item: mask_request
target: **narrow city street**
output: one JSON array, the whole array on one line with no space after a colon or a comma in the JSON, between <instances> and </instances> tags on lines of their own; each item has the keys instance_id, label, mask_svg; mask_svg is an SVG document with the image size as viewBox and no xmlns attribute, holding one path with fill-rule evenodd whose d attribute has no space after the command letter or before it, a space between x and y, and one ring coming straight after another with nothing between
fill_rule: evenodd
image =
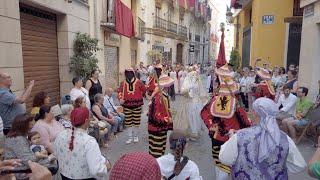
<instances>
[{"instance_id":1,"label":"narrow city street","mask_svg":"<svg viewBox=\"0 0 320 180\"><path fill-rule=\"evenodd\" d=\"M202 135L200 140L196 142L189 142L186 149L185 154L187 156L197 164L200 170L200 174L204 180L208 180L215 179L215 176L213 168L213 162L211 154L211 141L209 137L206 128ZM117 139L110 143L107 150L103 149L102 151L111 161L114 164L123 154L131 152L142 151L148 151L148 144L147 121L147 117L146 115L147 109L146 102L144 108L142 119L142 125L140 128L140 142L136 144L126 145L125 142L127 139L127 134L126 130L118 135ZM298 146L300 151L303 155L306 161L310 159L315 150L311 143L307 141L302 141L302 143ZM306 171L299 174L290 174L289 177L290 180L304 180L313 179L308 176ZM171 102L173 108L185 105L180 103L178 95L175 102ZM169 152L168 144L166 152Z\"/></svg>"}]
</instances>

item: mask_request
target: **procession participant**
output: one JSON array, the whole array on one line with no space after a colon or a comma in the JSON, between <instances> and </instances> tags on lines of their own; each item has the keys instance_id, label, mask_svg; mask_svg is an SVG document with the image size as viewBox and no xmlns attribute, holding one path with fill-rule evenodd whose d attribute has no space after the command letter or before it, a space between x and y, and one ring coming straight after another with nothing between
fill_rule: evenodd
<instances>
[{"instance_id":1,"label":"procession participant","mask_svg":"<svg viewBox=\"0 0 320 180\"><path fill-rule=\"evenodd\" d=\"M220 68L215 70L218 76L218 80L220 83L217 95L214 95L210 101L210 102L205 105L201 112L201 117L209 130L209 135L211 139L212 143L212 154L215 164L216 179L221 180L228 179L231 171L230 167L226 165L221 163L218 157L220 150L221 146L229 139L229 133L243 128L249 127L251 123L244 108L239 106L239 103L236 96L234 94L239 91L239 86L233 81L232 77L233 73L228 68L226 64Z\"/></svg>"},{"instance_id":2,"label":"procession participant","mask_svg":"<svg viewBox=\"0 0 320 180\"><path fill-rule=\"evenodd\" d=\"M142 109L143 102L143 98L146 92L146 88L144 84L139 80L135 77L134 70L131 68L129 68L125 70L125 80L121 82L120 86L118 90L120 102L123 107L124 107L125 121L125 126L129 128L128 133L129 137L125 144L129 144L133 142L135 143L139 142L138 134L138 130L140 125Z\"/></svg>"},{"instance_id":3,"label":"procession participant","mask_svg":"<svg viewBox=\"0 0 320 180\"><path fill-rule=\"evenodd\" d=\"M276 119L276 115L278 114L278 107L273 101L264 97L256 100L253 105L254 114L258 115L257 125L239 131L228 140L221 148L219 159L224 163L232 167L232 179L259 179L263 180L278 179L288 179L288 172L297 173L304 171L306 167L306 163L292 139L279 129Z\"/></svg>"},{"instance_id":4,"label":"procession participant","mask_svg":"<svg viewBox=\"0 0 320 180\"><path fill-rule=\"evenodd\" d=\"M157 158L157 161L160 167L161 173L164 179L173 179L171 180L183 179L198 180L202 179L200 175L198 166L186 156L184 156L184 151L186 147L187 143L187 141L186 137L183 132L179 131L173 131L170 135L169 139L171 152L166 155Z\"/></svg>"},{"instance_id":5,"label":"procession participant","mask_svg":"<svg viewBox=\"0 0 320 180\"><path fill-rule=\"evenodd\" d=\"M196 67L193 67L192 71L188 74L180 91L187 95L187 105L186 103L184 107L181 108L187 108L186 112L187 112L187 121L189 125L190 135L190 139L195 141L199 138L200 138L202 126L202 122L200 114L203 104L201 98L206 96L206 92L202 84L201 78L199 73L196 71ZM181 120L180 116L176 119ZM178 112L178 114L181 115L182 114ZM179 109L182 110L184 109Z\"/></svg>"},{"instance_id":6,"label":"procession participant","mask_svg":"<svg viewBox=\"0 0 320 180\"><path fill-rule=\"evenodd\" d=\"M164 89L168 89L174 82L170 77L162 73L162 66L156 66L155 69L158 81L157 85L153 93L151 103L149 106L148 119L149 146L149 153L156 158L161 156L165 154L167 135L167 131L173 129L171 112L170 111L170 106L169 99L168 95L164 91Z\"/></svg>"},{"instance_id":7,"label":"procession participant","mask_svg":"<svg viewBox=\"0 0 320 180\"><path fill-rule=\"evenodd\" d=\"M255 98L265 97L269 98L273 100L275 99L275 91L271 81L272 77L272 76L269 71L269 70L263 68L259 68L256 64L256 71L257 75L256 82L256 87L254 93ZM257 59L255 64L262 60L258 59Z\"/></svg>"}]
</instances>

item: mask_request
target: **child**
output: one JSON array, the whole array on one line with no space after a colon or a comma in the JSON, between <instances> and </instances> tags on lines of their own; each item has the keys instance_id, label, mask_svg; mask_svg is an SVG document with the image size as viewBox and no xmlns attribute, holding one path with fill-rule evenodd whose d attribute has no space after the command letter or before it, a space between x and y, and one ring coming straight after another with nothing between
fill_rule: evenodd
<instances>
[{"instance_id":1,"label":"child","mask_svg":"<svg viewBox=\"0 0 320 180\"><path fill-rule=\"evenodd\" d=\"M53 154L49 155L44 146L40 144L41 135L37 132L31 132L28 134L28 138L30 142L31 146L30 145L30 150L34 153L36 158L39 159L44 159L48 158L48 159L50 162L55 160L56 159L54 155Z\"/></svg>"}]
</instances>

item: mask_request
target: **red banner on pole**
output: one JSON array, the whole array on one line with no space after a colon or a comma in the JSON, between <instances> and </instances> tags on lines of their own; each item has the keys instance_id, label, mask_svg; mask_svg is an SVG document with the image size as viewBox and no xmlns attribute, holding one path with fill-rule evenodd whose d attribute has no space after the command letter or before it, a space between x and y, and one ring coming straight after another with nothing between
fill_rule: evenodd
<instances>
[{"instance_id":1,"label":"red banner on pole","mask_svg":"<svg viewBox=\"0 0 320 180\"><path fill-rule=\"evenodd\" d=\"M222 31L220 46L219 51L218 58L216 62L216 67L219 68L226 64L227 63L225 53L224 37L224 31Z\"/></svg>"}]
</instances>

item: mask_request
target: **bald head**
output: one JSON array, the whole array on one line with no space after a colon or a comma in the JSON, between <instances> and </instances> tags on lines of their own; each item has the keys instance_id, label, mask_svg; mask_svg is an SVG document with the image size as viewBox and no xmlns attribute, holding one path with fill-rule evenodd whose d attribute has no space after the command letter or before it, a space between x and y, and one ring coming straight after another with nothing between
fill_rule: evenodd
<instances>
[{"instance_id":1,"label":"bald head","mask_svg":"<svg viewBox=\"0 0 320 180\"><path fill-rule=\"evenodd\" d=\"M0 87L9 88L10 88L12 84L12 80L10 75L9 74L0 72Z\"/></svg>"},{"instance_id":2,"label":"bald head","mask_svg":"<svg viewBox=\"0 0 320 180\"><path fill-rule=\"evenodd\" d=\"M106 91L105 94L110 97L112 95L113 91L113 89L109 87L105 89L107 90Z\"/></svg>"}]
</instances>

